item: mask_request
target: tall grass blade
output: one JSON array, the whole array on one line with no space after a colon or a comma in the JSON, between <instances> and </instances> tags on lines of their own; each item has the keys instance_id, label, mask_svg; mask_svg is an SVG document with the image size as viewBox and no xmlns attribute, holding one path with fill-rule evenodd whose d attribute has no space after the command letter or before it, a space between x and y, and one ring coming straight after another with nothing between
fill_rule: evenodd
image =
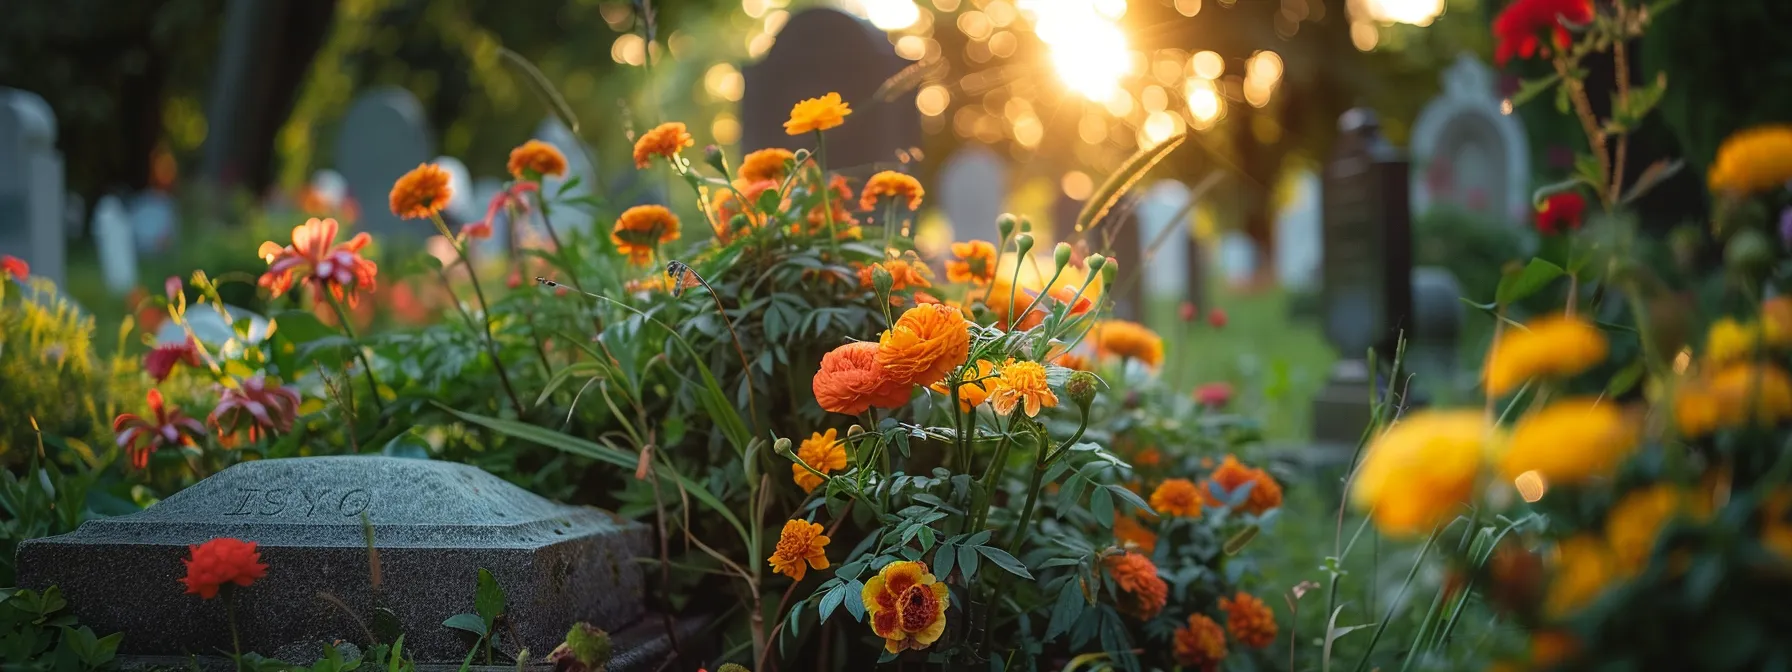
<instances>
[{"instance_id":1,"label":"tall grass blade","mask_svg":"<svg viewBox=\"0 0 1792 672\"><path fill-rule=\"evenodd\" d=\"M1184 132L1173 136L1153 146L1142 149L1129 158L1116 172L1107 179L1089 200L1077 218L1075 232L1085 231L1106 216L1116 203L1154 167L1187 139L1188 134Z\"/></svg>"},{"instance_id":2,"label":"tall grass blade","mask_svg":"<svg viewBox=\"0 0 1792 672\"><path fill-rule=\"evenodd\" d=\"M570 106L539 69L519 54L506 48L499 47L499 57L502 62L522 77L549 108L552 113L576 136L580 133L580 125Z\"/></svg>"}]
</instances>

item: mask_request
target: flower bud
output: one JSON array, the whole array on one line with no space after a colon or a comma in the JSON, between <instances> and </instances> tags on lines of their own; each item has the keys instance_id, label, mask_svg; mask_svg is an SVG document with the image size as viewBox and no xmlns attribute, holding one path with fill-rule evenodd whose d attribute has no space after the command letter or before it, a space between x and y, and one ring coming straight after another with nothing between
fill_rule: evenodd
<instances>
[{"instance_id":1,"label":"flower bud","mask_svg":"<svg viewBox=\"0 0 1792 672\"><path fill-rule=\"evenodd\" d=\"M1104 284L1109 285L1113 284L1117 276L1119 269L1118 260L1107 258L1101 270Z\"/></svg>"},{"instance_id":2,"label":"flower bud","mask_svg":"<svg viewBox=\"0 0 1792 672\"><path fill-rule=\"evenodd\" d=\"M789 457L792 455L791 450L792 443L790 439L781 437L774 442L774 452L781 456Z\"/></svg>"},{"instance_id":3,"label":"flower bud","mask_svg":"<svg viewBox=\"0 0 1792 672\"><path fill-rule=\"evenodd\" d=\"M856 438L864 434L865 430L859 425L855 423L848 428L847 435L848 439Z\"/></svg>"},{"instance_id":4,"label":"flower bud","mask_svg":"<svg viewBox=\"0 0 1792 672\"><path fill-rule=\"evenodd\" d=\"M1765 235L1752 227L1738 231L1732 235L1726 246L1724 253L1725 264L1731 270L1753 278L1772 264L1774 255L1771 244Z\"/></svg>"},{"instance_id":5,"label":"flower bud","mask_svg":"<svg viewBox=\"0 0 1792 672\"><path fill-rule=\"evenodd\" d=\"M887 296L893 288L893 275L881 264L873 268L872 274L873 284L877 294L881 297Z\"/></svg>"},{"instance_id":6,"label":"flower bud","mask_svg":"<svg viewBox=\"0 0 1792 672\"><path fill-rule=\"evenodd\" d=\"M1003 240L1012 235L1016 227L1016 218L1011 214L1002 214L997 221L998 232Z\"/></svg>"},{"instance_id":7,"label":"flower bud","mask_svg":"<svg viewBox=\"0 0 1792 672\"><path fill-rule=\"evenodd\" d=\"M1061 269L1069 263L1072 250L1070 244L1064 242L1060 242L1055 246L1054 255L1056 268Z\"/></svg>"},{"instance_id":8,"label":"flower bud","mask_svg":"<svg viewBox=\"0 0 1792 672\"><path fill-rule=\"evenodd\" d=\"M743 230L749 228L751 222L745 213L735 214L730 220L728 224L728 229L730 232Z\"/></svg>"},{"instance_id":9,"label":"flower bud","mask_svg":"<svg viewBox=\"0 0 1792 672\"><path fill-rule=\"evenodd\" d=\"M1105 256L1098 253L1088 255L1085 261L1086 266L1088 271L1092 273L1100 271L1108 261Z\"/></svg>"},{"instance_id":10,"label":"flower bud","mask_svg":"<svg viewBox=\"0 0 1792 672\"><path fill-rule=\"evenodd\" d=\"M1070 376L1065 384L1065 391L1082 412L1086 414L1096 395L1099 380L1095 374L1085 371L1077 371Z\"/></svg>"},{"instance_id":11,"label":"flower bud","mask_svg":"<svg viewBox=\"0 0 1792 672\"><path fill-rule=\"evenodd\" d=\"M1034 242L1033 238L1030 234L1024 233L1016 235L1016 246L1018 254L1023 255L1027 254L1032 249Z\"/></svg>"},{"instance_id":12,"label":"flower bud","mask_svg":"<svg viewBox=\"0 0 1792 672\"><path fill-rule=\"evenodd\" d=\"M1032 229L1032 225L1029 218L1023 216L1019 218L1019 231L1023 233L1030 233Z\"/></svg>"},{"instance_id":13,"label":"flower bud","mask_svg":"<svg viewBox=\"0 0 1792 672\"><path fill-rule=\"evenodd\" d=\"M728 173L724 154L722 149L714 143L706 146L704 151L706 163L722 174L727 175Z\"/></svg>"}]
</instances>

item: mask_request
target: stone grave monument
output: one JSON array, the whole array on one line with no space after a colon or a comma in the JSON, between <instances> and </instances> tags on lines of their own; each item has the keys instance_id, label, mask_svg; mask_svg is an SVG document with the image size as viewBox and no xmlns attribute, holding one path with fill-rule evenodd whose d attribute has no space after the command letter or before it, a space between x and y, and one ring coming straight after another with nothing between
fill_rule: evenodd
<instances>
[{"instance_id":1,"label":"stone grave monument","mask_svg":"<svg viewBox=\"0 0 1792 672\"><path fill-rule=\"evenodd\" d=\"M67 237L63 213L65 199L63 159L56 148L57 126L55 115L43 98L31 92L0 87L0 253L19 257L30 265L33 275L46 277L61 284L65 279Z\"/></svg>"},{"instance_id":2,"label":"stone grave monument","mask_svg":"<svg viewBox=\"0 0 1792 672\"><path fill-rule=\"evenodd\" d=\"M937 200L956 241L983 240L994 243L1000 239L996 221L1003 212L1003 198L1008 192L1006 163L992 151L982 145L971 145L955 150L940 168L937 179Z\"/></svg>"},{"instance_id":3,"label":"stone grave monument","mask_svg":"<svg viewBox=\"0 0 1792 672\"><path fill-rule=\"evenodd\" d=\"M358 203L361 228L383 238L395 235L419 240L434 233L434 227L426 223L401 221L390 211L388 194L397 178L436 156L427 118L421 105L409 91L396 87L384 87L361 93L351 105L342 122L336 142L336 168L346 181L349 195Z\"/></svg>"},{"instance_id":4,"label":"stone grave monument","mask_svg":"<svg viewBox=\"0 0 1792 672\"><path fill-rule=\"evenodd\" d=\"M744 91L740 106L742 129L740 151L749 152L772 147L815 149L813 133L790 137L782 127L796 102L837 91L853 110L845 125L827 131L827 167L842 169L898 161L898 153L920 145L920 122L913 89L885 102L873 96L882 83L913 62L898 56L886 34L858 18L832 8L811 8L793 14L762 61L743 67Z\"/></svg>"},{"instance_id":5,"label":"stone grave monument","mask_svg":"<svg viewBox=\"0 0 1792 672\"><path fill-rule=\"evenodd\" d=\"M137 256L138 252L136 235L132 230L132 222L129 211L122 200L116 195L107 195L100 199L94 210L92 228L104 283L109 292L116 296L122 296L138 283Z\"/></svg>"},{"instance_id":6,"label":"stone grave monument","mask_svg":"<svg viewBox=\"0 0 1792 672\"><path fill-rule=\"evenodd\" d=\"M478 569L490 570L507 596L500 649L509 655L526 646L535 662L557 645L573 622L585 621L616 634L618 651L642 660L642 631L663 632L660 618L643 619L644 579L638 559L651 553L648 527L593 509L555 504L470 465L399 457L341 456L250 461L233 466L136 514L88 521L73 533L23 542L18 551L19 585L36 590L58 585L79 622L103 633L124 632L121 654L147 664L162 660L185 668L187 655L214 656L232 649L225 599L202 600L179 584L189 547L221 536L256 542L267 575L247 588L230 587L243 649L269 655L289 651L316 656L324 644L340 641L366 646L373 624L392 623L404 636L404 650L420 663L457 666L471 648L470 637L442 625L450 616L473 612ZM369 553L363 521L371 526L378 561Z\"/></svg>"},{"instance_id":7,"label":"stone grave monument","mask_svg":"<svg viewBox=\"0 0 1792 672\"><path fill-rule=\"evenodd\" d=\"M1409 180L1412 211L1421 215L1433 207L1447 206L1513 223L1523 222L1530 211L1531 177L1528 139L1520 119L1502 112L1502 97L1497 90L1495 72L1469 54L1462 54L1441 76L1444 91L1421 110L1412 128L1410 149L1413 166Z\"/></svg>"},{"instance_id":8,"label":"stone grave monument","mask_svg":"<svg viewBox=\"0 0 1792 672\"><path fill-rule=\"evenodd\" d=\"M1144 283L1144 296L1153 299L1166 298L1189 302L1199 307L1207 306L1205 260L1199 243L1192 234L1190 217L1198 197L1186 184L1175 180L1161 180L1145 190L1143 201L1137 213L1142 245L1137 252L1120 250L1123 274L1138 274ZM1128 261L1135 269L1127 271Z\"/></svg>"},{"instance_id":9,"label":"stone grave monument","mask_svg":"<svg viewBox=\"0 0 1792 672\"><path fill-rule=\"evenodd\" d=\"M535 138L556 147L567 159L568 168L566 177L544 177L541 182L542 193L552 196L559 193L564 183L576 176L580 181L565 193L566 198L576 198L588 195L601 186L601 182L597 179L597 168L587 160L587 155L580 147L581 140L557 118L551 116L546 118L536 127ZM567 207L553 210L550 218L556 230L563 233L570 230L588 231L592 225L594 218L591 212L583 208ZM532 214L530 219L537 218L539 214Z\"/></svg>"},{"instance_id":10,"label":"stone grave monument","mask_svg":"<svg viewBox=\"0 0 1792 672\"><path fill-rule=\"evenodd\" d=\"M1414 373L1413 383L1429 397L1454 397L1458 391L1457 342L1466 318L1466 305L1459 300L1465 294L1459 280L1448 268L1431 266L1413 268L1411 277L1413 326L1409 338L1404 368Z\"/></svg>"}]
</instances>

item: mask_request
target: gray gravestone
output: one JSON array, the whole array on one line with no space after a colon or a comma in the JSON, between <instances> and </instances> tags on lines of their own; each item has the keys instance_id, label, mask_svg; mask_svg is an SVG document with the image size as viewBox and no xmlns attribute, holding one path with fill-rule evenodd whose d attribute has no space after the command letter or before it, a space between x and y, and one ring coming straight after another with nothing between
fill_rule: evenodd
<instances>
[{"instance_id":1,"label":"gray gravestone","mask_svg":"<svg viewBox=\"0 0 1792 672\"><path fill-rule=\"evenodd\" d=\"M1446 267L1419 267L1412 270L1413 326L1406 355L1408 364L1405 368L1414 373L1414 382L1435 396L1454 394L1457 371L1457 343L1466 315L1466 307L1459 299L1465 294L1456 276Z\"/></svg>"},{"instance_id":2,"label":"gray gravestone","mask_svg":"<svg viewBox=\"0 0 1792 672\"><path fill-rule=\"evenodd\" d=\"M137 243L128 209L117 196L108 195L101 198L95 208L92 226L104 284L113 295L123 295L137 284Z\"/></svg>"},{"instance_id":3,"label":"gray gravestone","mask_svg":"<svg viewBox=\"0 0 1792 672\"><path fill-rule=\"evenodd\" d=\"M960 148L945 162L938 175L937 200L956 241L982 240L994 243L1000 239L996 223L1003 211L1004 197L1008 193L1006 164L988 148L978 145Z\"/></svg>"},{"instance_id":4,"label":"gray gravestone","mask_svg":"<svg viewBox=\"0 0 1792 672\"><path fill-rule=\"evenodd\" d=\"M1276 217L1276 268L1279 283L1284 287L1296 291L1311 291L1317 286L1321 252L1320 246L1321 234L1321 180L1316 174L1302 170L1295 179L1292 199Z\"/></svg>"},{"instance_id":5,"label":"gray gravestone","mask_svg":"<svg viewBox=\"0 0 1792 672\"><path fill-rule=\"evenodd\" d=\"M476 204L471 175L465 164L455 157L441 155L432 161L449 173L450 178L451 198L443 213L445 220L452 227L482 218L483 213Z\"/></svg>"},{"instance_id":6,"label":"gray gravestone","mask_svg":"<svg viewBox=\"0 0 1792 672\"><path fill-rule=\"evenodd\" d=\"M1515 223L1523 222L1530 211L1530 165L1528 137L1518 117L1503 113L1503 99L1496 87L1495 72L1468 54L1463 54L1442 74L1443 93L1428 103L1416 118L1410 137L1413 166L1410 179L1411 211L1421 214L1440 204L1491 216L1497 220Z\"/></svg>"},{"instance_id":7,"label":"gray gravestone","mask_svg":"<svg viewBox=\"0 0 1792 672\"><path fill-rule=\"evenodd\" d=\"M0 253L19 257L30 265L33 274L61 283L65 278L67 236L63 216L65 200L63 160L56 148L57 126L53 111L41 97L30 92L0 87Z\"/></svg>"},{"instance_id":8,"label":"gray gravestone","mask_svg":"<svg viewBox=\"0 0 1792 672\"><path fill-rule=\"evenodd\" d=\"M587 159L587 154L580 149L581 140L556 118L550 116L542 121L537 128L535 138L554 146L566 157L568 168L565 178L544 177L541 183L542 192L551 196L559 193L563 184L575 176L579 178L578 184L564 193L564 198L573 199L591 194L598 182L595 178L597 169ZM552 223L558 233L572 230L589 231L594 221L592 213L582 207L563 207L552 211Z\"/></svg>"},{"instance_id":9,"label":"gray gravestone","mask_svg":"<svg viewBox=\"0 0 1792 672\"><path fill-rule=\"evenodd\" d=\"M134 234L137 251L144 254L156 254L172 249L177 237L177 216L174 198L161 190L149 189L134 195L128 204L131 227Z\"/></svg>"},{"instance_id":10,"label":"gray gravestone","mask_svg":"<svg viewBox=\"0 0 1792 672\"><path fill-rule=\"evenodd\" d=\"M434 226L421 222L403 222L389 210L389 192L398 178L435 156L427 118L420 103L409 91L394 86L367 91L357 97L344 118L337 138L335 158L337 169L346 181L348 192L360 206L360 227L379 237L397 235L420 239L435 232Z\"/></svg>"},{"instance_id":11,"label":"gray gravestone","mask_svg":"<svg viewBox=\"0 0 1792 672\"><path fill-rule=\"evenodd\" d=\"M218 348L237 337L233 321L250 320L246 345L255 345L265 339L268 333L268 321L263 317L247 310L233 306L227 306L229 319L210 303L189 305L186 315L186 322L194 337L209 347ZM163 322L155 335L157 345L166 345L185 342L188 336L187 331L172 320Z\"/></svg>"},{"instance_id":12,"label":"gray gravestone","mask_svg":"<svg viewBox=\"0 0 1792 672\"><path fill-rule=\"evenodd\" d=\"M1147 189L1137 214L1142 246L1136 251L1120 250L1121 263L1134 265L1149 264L1131 272L1141 274L1145 296L1152 298L1170 298L1190 301L1198 305L1205 305L1205 300L1198 246L1193 241L1187 216L1193 195L1184 183L1174 180L1160 180Z\"/></svg>"},{"instance_id":13,"label":"gray gravestone","mask_svg":"<svg viewBox=\"0 0 1792 672\"><path fill-rule=\"evenodd\" d=\"M642 618L644 584L638 559L651 552L648 528L594 509L555 504L470 465L407 458L343 456L249 461L231 467L134 515L88 521L73 533L23 542L17 551L20 586L37 589L58 585L79 622L101 632L124 632L121 653L142 656L209 655L232 649L224 599L202 600L179 583L189 546L225 536L255 542L268 573L248 588L231 587L244 650L270 653L309 643L366 642L364 623L377 623L378 609L389 609L405 637L405 651L423 663L459 663L469 649L471 639L441 624L452 615L473 612L477 570L490 570L508 597L501 647L511 653L524 646L538 656L550 651L577 620L617 633ZM373 587L362 519L373 527L382 584Z\"/></svg>"},{"instance_id":14,"label":"gray gravestone","mask_svg":"<svg viewBox=\"0 0 1792 672\"><path fill-rule=\"evenodd\" d=\"M866 22L833 8L811 8L796 13L788 20L762 61L743 67L744 91L740 106L742 128L741 149L744 153L772 147L794 149L815 147L813 133L790 137L783 127L795 103L837 91L853 110L843 126L826 131L828 168L845 168L897 161L898 152L918 146L922 135L914 88L883 102L873 96L884 81L913 63L897 55L887 34Z\"/></svg>"}]
</instances>

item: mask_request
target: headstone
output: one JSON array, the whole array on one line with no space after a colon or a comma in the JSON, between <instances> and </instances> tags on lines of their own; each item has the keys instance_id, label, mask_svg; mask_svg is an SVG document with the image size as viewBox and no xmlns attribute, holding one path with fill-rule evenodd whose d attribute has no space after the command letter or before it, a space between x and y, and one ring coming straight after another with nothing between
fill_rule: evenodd
<instances>
[{"instance_id":1,"label":"headstone","mask_svg":"<svg viewBox=\"0 0 1792 672\"><path fill-rule=\"evenodd\" d=\"M938 173L937 200L956 241L981 240L996 242L1000 238L996 223L1003 211L1004 196L1008 193L1006 163L987 147L972 145L957 150L946 161Z\"/></svg>"},{"instance_id":2,"label":"headstone","mask_svg":"<svg viewBox=\"0 0 1792 672\"><path fill-rule=\"evenodd\" d=\"M76 619L98 632L124 632L120 653L132 656L208 655L233 649L225 599L204 600L182 592L183 562L189 547L221 536L256 542L267 575L247 588L232 587L236 626L244 651L273 652L340 641L366 644L365 624L380 622L379 609L389 610L404 638L404 650L421 663L460 664L472 640L441 624L456 614L473 613L477 571L489 570L507 594L501 650L511 653L525 646L537 657L555 648L573 622L584 621L615 633L643 620L644 581L639 559L651 553L649 528L597 510L553 503L468 464L394 457L340 456L261 460L239 463L136 514L88 521L71 534L25 541L18 549L19 585L36 590L58 585ZM380 582L376 588L362 522L371 524Z\"/></svg>"},{"instance_id":3,"label":"headstone","mask_svg":"<svg viewBox=\"0 0 1792 672\"><path fill-rule=\"evenodd\" d=\"M314 173L310 182L310 187L326 207L332 210L340 210L345 201L349 198L347 182L340 172L328 169L320 169Z\"/></svg>"},{"instance_id":4,"label":"headstone","mask_svg":"<svg viewBox=\"0 0 1792 672\"><path fill-rule=\"evenodd\" d=\"M597 169L587 159L587 154L580 149L581 140L558 119L550 116L538 125L535 138L554 146L566 157L568 164L567 177L544 177L540 187L546 195L559 194L563 184L575 176L579 178L578 184L566 191L565 198L572 199L591 194L597 183L595 178ZM588 231L593 223L593 214L583 208L570 207L553 210L551 222L557 231L577 230Z\"/></svg>"},{"instance_id":5,"label":"headstone","mask_svg":"<svg viewBox=\"0 0 1792 672\"><path fill-rule=\"evenodd\" d=\"M1146 264L1134 272L1142 274L1145 296L1149 298L1171 298L1189 301L1201 306L1205 303L1198 251L1192 244L1188 216L1193 195L1184 183L1174 180L1161 180L1147 189L1137 213L1142 245L1136 252L1120 251L1123 263Z\"/></svg>"},{"instance_id":6,"label":"headstone","mask_svg":"<svg viewBox=\"0 0 1792 672\"><path fill-rule=\"evenodd\" d=\"M227 306L229 320L210 303L189 305L186 315L186 321L194 336L210 348L218 348L237 337L232 321L251 320L245 345L253 345L261 342L268 335L268 321L263 317L247 310L233 306ZM155 335L158 346L185 342L188 333L172 320L162 322Z\"/></svg>"},{"instance_id":7,"label":"headstone","mask_svg":"<svg viewBox=\"0 0 1792 672\"><path fill-rule=\"evenodd\" d=\"M1257 246L1247 234L1237 231L1228 231L1222 235L1217 252L1220 273L1228 285L1236 286L1248 283L1255 275L1258 256Z\"/></svg>"},{"instance_id":8,"label":"headstone","mask_svg":"<svg viewBox=\"0 0 1792 672\"><path fill-rule=\"evenodd\" d=\"M1414 383L1433 396L1454 394L1457 372L1458 339L1466 318L1466 307L1459 299L1465 294L1456 277L1447 267L1419 267L1412 270L1413 322L1404 368L1414 373Z\"/></svg>"},{"instance_id":9,"label":"headstone","mask_svg":"<svg viewBox=\"0 0 1792 672\"><path fill-rule=\"evenodd\" d=\"M1276 217L1276 267L1279 283L1285 288L1295 291L1311 291L1317 287L1320 266L1321 214L1321 182L1319 176L1311 172L1302 171L1293 180L1293 196Z\"/></svg>"},{"instance_id":10,"label":"headstone","mask_svg":"<svg viewBox=\"0 0 1792 672\"><path fill-rule=\"evenodd\" d=\"M504 187L503 180L491 177L481 177L471 181L471 196L476 212L474 219L483 220L490 202ZM476 245L481 251L488 253L498 250L508 249L511 223L507 212L501 210L494 214L491 224L493 229L491 238Z\"/></svg>"},{"instance_id":11,"label":"headstone","mask_svg":"<svg viewBox=\"0 0 1792 672\"><path fill-rule=\"evenodd\" d=\"M1530 210L1530 160L1527 134L1518 117L1504 113L1494 71L1465 52L1442 74L1443 92L1422 109L1412 126L1410 191L1412 212L1422 214L1433 207L1448 206L1514 223L1523 221Z\"/></svg>"},{"instance_id":12,"label":"headstone","mask_svg":"<svg viewBox=\"0 0 1792 672\"><path fill-rule=\"evenodd\" d=\"M897 161L897 153L920 145L920 120L914 88L883 102L874 96L884 81L913 63L897 55L887 34L862 20L833 8L811 8L792 15L761 62L743 67L744 91L740 106L742 127L741 150L747 152L773 147L814 149L814 135L789 136L782 127L796 102L837 91L853 110L845 125L826 131L828 167L844 168Z\"/></svg>"},{"instance_id":13,"label":"headstone","mask_svg":"<svg viewBox=\"0 0 1792 672\"><path fill-rule=\"evenodd\" d=\"M65 280L67 238L63 213L65 198L63 158L56 148L57 126L55 115L43 98L31 92L0 87L0 253L16 256L30 264L34 275L46 277L59 283Z\"/></svg>"},{"instance_id":14,"label":"headstone","mask_svg":"<svg viewBox=\"0 0 1792 672\"><path fill-rule=\"evenodd\" d=\"M159 190L152 189L135 194L129 201L129 215L137 251L144 254L160 253L172 249L177 233L177 217L175 201L170 195Z\"/></svg>"},{"instance_id":15,"label":"headstone","mask_svg":"<svg viewBox=\"0 0 1792 672\"><path fill-rule=\"evenodd\" d=\"M136 257L137 243L128 211L121 200L115 195L108 195L101 198L94 211L93 228L101 271L105 286L113 295L123 295L136 285L138 279Z\"/></svg>"},{"instance_id":16,"label":"headstone","mask_svg":"<svg viewBox=\"0 0 1792 672\"><path fill-rule=\"evenodd\" d=\"M471 175L463 162L453 156L440 156L433 161L450 175L451 198L443 213L445 219L453 228L460 224L480 219L483 215L480 204L476 204Z\"/></svg>"},{"instance_id":17,"label":"headstone","mask_svg":"<svg viewBox=\"0 0 1792 672\"><path fill-rule=\"evenodd\" d=\"M362 93L352 104L342 122L336 145L336 166L346 182L349 195L359 204L362 228L378 237L395 235L421 238L435 230L431 226L415 223L404 223L390 212L388 195L397 178L436 156L427 118L421 105L409 91L396 87L384 87Z\"/></svg>"}]
</instances>

